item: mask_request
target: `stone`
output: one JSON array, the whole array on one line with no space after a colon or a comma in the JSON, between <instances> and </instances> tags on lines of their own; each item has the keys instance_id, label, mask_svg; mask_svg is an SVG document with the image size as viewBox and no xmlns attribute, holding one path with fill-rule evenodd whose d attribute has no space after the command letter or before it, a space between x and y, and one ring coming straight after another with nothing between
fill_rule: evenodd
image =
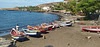
<instances>
[{"instance_id":1,"label":"stone","mask_svg":"<svg viewBox=\"0 0 100 47\"><path fill-rule=\"evenodd\" d=\"M91 39L91 36L86 36L87 39Z\"/></svg>"},{"instance_id":2,"label":"stone","mask_svg":"<svg viewBox=\"0 0 100 47\"><path fill-rule=\"evenodd\" d=\"M0 47L6 47L10 46L12 41L10 40L5 39L7 38L1 38L0 36Z\"/></svg>"}]
</instances>

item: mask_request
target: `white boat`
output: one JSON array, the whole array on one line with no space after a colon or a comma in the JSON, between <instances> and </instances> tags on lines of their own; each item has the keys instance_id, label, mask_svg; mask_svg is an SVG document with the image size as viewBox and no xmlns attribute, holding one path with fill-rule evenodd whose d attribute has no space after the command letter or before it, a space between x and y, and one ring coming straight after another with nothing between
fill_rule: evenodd
<instances>
[{"instance_id":1,"label":"white boat","mask_svg":"<svg viewBox=\"0 0 100 47\"><path fill-rule=\"evenodd\" d=\"M70 26L72 26L72 23L65 23L67 24L63 23L58 24L63 27Z\"/></svg>"},{"instance_id":2,"label":"white boat","mask_svg":"<svg viewBox=\"0 0 100 47\"><path fill-rule=\"evenodd\" d=\"M41 35L41 31L31 30L27 29L23 29L24 33L27 35Z\"/></svg>"},{"instance_id":3,"label":"white boat","mask_svg":"<svg viewBox=\"0 0 100 47\"><path fill-rule=\"evenodd\" d=\"M100 32L100 27L82 27L82 29L84 32L87 31L91 31Z\"/></svg>"}]
</instances>

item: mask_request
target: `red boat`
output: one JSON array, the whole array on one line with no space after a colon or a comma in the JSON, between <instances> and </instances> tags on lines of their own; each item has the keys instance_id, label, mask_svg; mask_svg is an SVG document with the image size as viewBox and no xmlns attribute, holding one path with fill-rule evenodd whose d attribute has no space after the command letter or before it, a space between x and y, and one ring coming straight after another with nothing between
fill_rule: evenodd
<instances>
[{"instance_id":1,"label":"red boat","mask_svg":"<svg viewBox=\"0 0 100 47\"><path fill-rule=\"evenodd\" d=\"M35 29L33 27L28 25L27 28L30 30Z\"/></svg>"},{"instance_id":2,"label":"red boat","mask_svg":"<svg viewBox=\"0 0 100 47\"><path fill-rule=\"evenodd\" d=\"M44 33L48 30L45 30L41 27L40 26L36 26L32 27L33 26L28 26L26 27L30 30L39 30L43 32Z\"/></svg>"},{"instance_id":3,"label":"red boat","mask_svg":"<svg viewBox=\"0 0 100 47\"><path fill-rule=\"evenodd\" d=\"M82 29L85 33L85 31L89 31L100 32L100 27L82 27Z\"/></svg>"},{"instance_id":4,"label":"red boat","mask_svg":"<svg viewBox=\"0 0 100 47\"><path fill-rule=\"evenodd\" d=\"M10 33L13 39L18 40L24 39L26 36L27 35L22 32L20 32L16 30L11 30L11 32Z\"/></svg>"}]
</instances>

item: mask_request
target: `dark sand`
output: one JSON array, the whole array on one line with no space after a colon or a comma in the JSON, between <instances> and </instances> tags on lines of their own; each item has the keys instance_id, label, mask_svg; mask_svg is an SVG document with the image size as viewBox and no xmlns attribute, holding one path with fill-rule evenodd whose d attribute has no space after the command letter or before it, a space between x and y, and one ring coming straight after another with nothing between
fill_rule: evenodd
<instances>
[{"instance_id":1,"label":"dark sand","mask_svg":"<svg viewBox=\"0 0 100 47\"><path fill-rule=\"evenodd\" d=\"M52 31L47 31L50 33L46 34L41 34L43 35L47 38L45 39L44 40L41 36L41 38L29 37L28 37L30 40L22 42L17 42L16 45L18 47L44 47L50 45L54 47L100 47L100 39L98 34L97 33L93 33L83 32L81 30L82 25L77 24L73 24L73 26L71 27L64 27L58 28ZM87 36L91 36L91 39L84 38ZM10 37L5 37L8 38Z\"/></svg>"},{"instance_id":2,"label":"dark sand","mask_svg":"<svg viewBox=\"0 0 100 47\"><path fill-rule=\"evenodd\" d=\"M64 27L60 28L59 28L53 31L47 31L50 33L46 34L42 34L47 37L45 38L47 39L39 38L29 37L30 40L23 42L17 42L17 46L20 47L44 47L50 45L52 45L54 47L69 47L67 46L72 47L100 47L100 39L98 34L97 33L93 33L81 32L81 30L80 25L74 24L73 27L69 27L63 28ZM86 39L85 37L87 36L92 36L92 38L90 39Z\"/></svg>"},{"instance_id":3,"label":"dark sand","mask_svg":"<svg viewBox=\"0 0 100 47\"><path fill-rule=\"evenodd\" d=\"M28 36L29 40L22 42L17 42L16 45L18 47L45 47L51 45L49 46L58 47L100 47L100 37L99 39L100 35L96 33L82 32L81 27L84 26L88 26L86 25L80 25L76 23L75 24L74 23L72 27L64 27L58 28L52 31L46 31L50 33L45 34L41 34L43 35L47 38L45 39L41 38L43 37L38 38L34 37L29 37ZM6 35L8 36L3 36L3 37L11 40L11 39L10 35ZM85 37L90 36L91 36L91 39L88 39ZM88 23L87 21L86 23ZM59 13L58 14L59 16Z\"/></svg>"}]
</instances>

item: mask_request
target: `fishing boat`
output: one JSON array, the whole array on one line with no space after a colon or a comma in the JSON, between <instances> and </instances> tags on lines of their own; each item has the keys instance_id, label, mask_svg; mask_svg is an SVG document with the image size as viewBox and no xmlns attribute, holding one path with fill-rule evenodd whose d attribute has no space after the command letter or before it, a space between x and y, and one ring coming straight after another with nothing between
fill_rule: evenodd
<instances>
[{"instance_id":1,"label":"fishing boat","mask_svg":"<svg viewBox=\"0 0 100 47\"><path fill-rule=\"evenodd\" d=\"M35 26L33 27L28 25L27 28L30 30L38 30L42 32L42 33L46 33L47 29L45 28L40 27L42 26Z\"/></svg>"},{"instance_id":2,"label":"fishing boat","mask_svg":"<svg viewBox=\"0 0 100 47\"><path fill-rule=\"evenodd\" d=\"M30 30L34 29L34 27L28 25L27 28Z\"/></svg>"},{"instance_id":3,"label":"fishing boat","mask_svg":"<svg viewBox=\"0 0 100 47\"><path fill-rule=\"evenodd\" d=\"M26 34L25 34L22 32L18 31L14 29L12 29L10 33L12 38L16 40L24 40L22 39L26 38Z\"/></svg>"},{"instance_id":4,"label":"fishing boat","mask_svg":"<svg viewBox=\"0 0 100 47\"><path fill-rule=\"evenodd\" d=\"M67 24L63 23L58 24L62 27L71 26L72 26L72 23L65 23Z\"/></svg>"},{"instance_id":5,"label":"fishing boat","mask_svg":"<svg viewBox=\"0 0 100 47\"><path fill-rule=\"evenodd\" d=\"M42 28L49 30L55 29L55 26L54 25L50 25L45 23L43 23L41 24Z\"/></svg>"},{"instance_id":6,"label":"fishing boat","mask_svg":"<svg viewBox=\"0 0 100 47\"><path fill-rule=\"evenodd\" d=\"M52 25L56 28L60 27L59 23L51 22L51 26Z\"/></svg>"},{"instance_id":7,"label":"fishing boat","mask_svg":"<svg viewBox=\"0 0 100 47\"><path fill-rule=\"evenodd\" d=\"M26 35L41 35L41 31L37 30L32 30L26 29L22 29Z\"/></svg>"},{"instance_id":8,"label":"fishing boat","mask_svg":"<svg viewBox=\"0 0 100 47\"><path fill-rule=\"evenodd\" d=\"M82 27L82 29L85 33L85 31L89 31L100 32L100 27Z\"/></svg>"}]
</instances>

